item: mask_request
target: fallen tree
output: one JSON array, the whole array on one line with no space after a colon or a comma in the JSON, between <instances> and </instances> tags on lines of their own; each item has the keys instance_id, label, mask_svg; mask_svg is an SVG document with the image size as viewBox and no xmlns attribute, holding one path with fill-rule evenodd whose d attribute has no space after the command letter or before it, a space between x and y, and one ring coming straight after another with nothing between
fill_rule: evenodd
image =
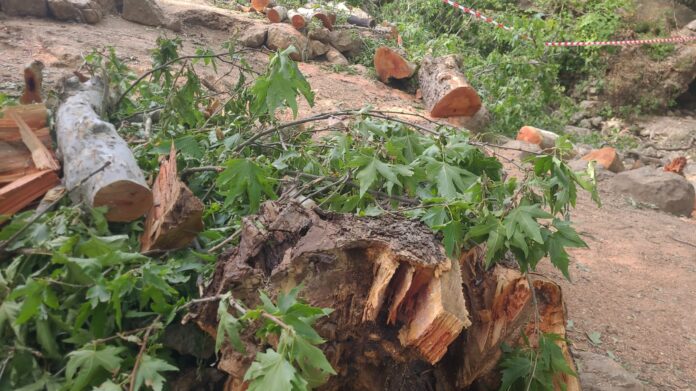
<instances>
[{"instance_id":1,"label":"fallen tree","mask_svg":"<svg viewBox=\"0 0 696 391\"><path fill-rule=\"evenodd\" d=\"M500 378L496 367L501 355L501 344L519 345L522 332L532 337L540 330L552 330L562 335L565 315L558 285L538 278L532 282L537 292L540 313L555 316L542 316L538 326L534 326L534 296L529 288L528 279L517 269L499 265L487 271L483 266L483 252L478 248L469 252L458 261L447 257L441 244L428 228L420 223L396 217L365 218L306 209L298 204L269 202L263 205L259 214L245 219L242 226L240 244L219 259L213 280L204 295L210 297L230 292L234 298L250 305L258 302L257 291L263 289L274 295L301 284L303 299L312 306L333 308L334 312L314 327L327 342L321 348L338 374L321 388L327 390L351 389L372 390L399 389L465 389L473 384L494 385ZM267 343L247 334L242 336L246 350L243 354L229 346L222 349L218 368L230 374L232 390L244 390L244 375L257 352L263 352ZM215 336L217 328L217 303L204 303L194 310L191 316L202 329ZM579 390L577 383L570 380L568 390ZM571 367L572 359L566 356Z\"/></svg>"},{"instance_id":2,"label":"fallen tree","mask_svg":"<svg viewBox=\"0 0 696 391\"><path fill-rule=\"evenodd\" d=\"M461 71L461 59L456 54L436 58L426 55L421 64L418 77L423 100L432 117L474 116L478 112L482 105L481 99L476 91L469 83Z\"/></svg>"},{"instance_id":3,"label":"fallen tree","mask_svg":"<svg viewBox=\"0 0 696 391\"><path fill-rule=\"evenodd\" d=\"M152 205L152 195L145 181L144 176L127 144L118 134L113 125L100 119L99 115L105 104L105 85L99 77L93 77L83 84L75 76L66 80L60 106L56 114L56 131L58 147L63 159L66 188L74 188L77 183L106 162L111 162L110 166L98 174L91 177L85 185L75 192L75 197L94 207L105 206L109 208L106 217L109 221L131 221L144 215Z\"/></svg>"}]
</instances>

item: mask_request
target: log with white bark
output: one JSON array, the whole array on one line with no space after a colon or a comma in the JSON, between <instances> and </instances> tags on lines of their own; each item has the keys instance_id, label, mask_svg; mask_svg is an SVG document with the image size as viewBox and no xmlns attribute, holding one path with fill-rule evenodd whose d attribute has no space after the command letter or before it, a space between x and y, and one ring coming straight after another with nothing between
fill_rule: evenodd
<instances>
[{"instance_id":1,"label":"log with white bark","mask_svg":"<svg viewBox=\"0 0 696 391\"><path fill-rule=\"evenodd\" d=\"M538 128L530 126L523 126L519 131L516 138L518 140L537 145L543 150L547 150L556 147L556 142L559 136L555 133Z\"/></svg>"},{"instance_id":2,"label":"log with white bark","mask_svg":"<svg viewBox=\"0 0 696 391\"><path fill-rule=\"evenodd\" d=\"M426 56L422 61L419 72L419 83L424 103L432 117L473 116L481 108L482 102L477 92L469 83L461 71L461 61L459 57L454 55L439 57Z\"/></svg>"},{"instance_id":3,"label":"log with white bark","mask_svg":"<svg viewBox=\"0 0 696 391\"><path fill-rule=\"evenodd\" d=\"M97 113L101 113L107 103L104 99L106 86L99 77L93 77L85 83L80 83L76 76L65 80L64 91L56 116L56 131L58 147L63 160L66 187L72 189L82 180L107 162L111 162L110 166L88 179L86 183L70 195L93 207L107 206L108 210L106 217L109 221L132 221L144 215L152 205L152 195L146 183L145 178L127 144L118 134L113 125L101 119Z\"/></svg>"},{"instance_id":4,"label":"log with white bark","mask_svg":"<svg viewBox=\"0 0 696 391\"><path fill-rule=\"evenodd\" d=\"M334 308L330 316L317 322L316 329L327 342L320 346L338 374L328 380L321 390L464 390L478 382L496 390L501 375L496 365L500 356L502 342L519 347L520 332L537 335L527 327L534 307L528 280L519 270L499 265L490 270L484 266L483 250L477 248L459 260L447 257L439 241L430 230L421 223L391 216L367 218L324 212L316 208L304 208L299 203L264 203L259 214L245 219L242 225L240 245L220 256L214 277L204 294L210 296L231 292L234 297L253 307L258 303L258 290L263 289L273 295L302 284L301 298L313 306ZM265 344L248 335L243 337L246 352L236 352L229 346L224 346L219 357L218 368L229 373L231 390L245 390L243 378L256 353L265 349ZM539 286L533 279L542 316L539 328L565 334L558 326L565 316L558 286L552 283ZM204 330L214 335L217 328L217 302L197 306L186 320L192 319ZM579 391L570 379L568 390Z\"/></svg>"},{"instance_id":5,"label":"log with white bark","mask_svg":"<svg viewBox=\"0 0 696 391\"><path fill-rule=\"evenodd\" d=\"M373 59L376 72L383 83L387 83L391 79L406 79L412 77L416 70L416 65L405 59L405 54L399 50L390 48L382 45L381 47L377 48Z\"/></svg>"},{"instance_id":6,"label":"log with white bark","mask_svg":"<svg viewBox=\"0 0 696 391\"><path fill-rule=\"evenodd\" d=\"M277 7L270 8L266 10L266 15L268 19L271 23L280 23L284 21L287 17L288 12L286 8L282 6L275 6Z\"/></svg>"},{"instance_id":7,"label":"log with white bark","mask_svg":"<svg viewBox=\"0 0 696 391\"><path fill-rule=\"evenodd\" d=\"M290 21L290 22L295 29L300 30L306 27L307 23L307 20L304 15L303 15L296 10L289 10L287 16Z\"/></svg>"}]
</instances>

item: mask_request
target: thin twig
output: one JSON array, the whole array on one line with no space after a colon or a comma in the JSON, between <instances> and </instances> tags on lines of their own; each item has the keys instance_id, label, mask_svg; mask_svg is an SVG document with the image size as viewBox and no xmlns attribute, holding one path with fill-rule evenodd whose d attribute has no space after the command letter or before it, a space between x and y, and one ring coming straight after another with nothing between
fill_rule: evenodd
<instances>
[{"instance_id":1,"label":"thin twig","mask_svg":"<svg viewBox=\"0 0 696 391\"><path fill-rule=\"evenodd\" d=\"M33 224L62 200L66 196L71 192L79 188L92 177L106 168L112 163L108 161L84 178L73 188L65 192L55 200L48 205L45 209L38 213L35 213L29 221L19 230L8 239L0 243L0 253L5 252L6 248L11 244L27 230Z\"/></svg>"},{"instance_id":2,"label":"thin twig","mask_svg":"<svg viewBox=\"0 0 696 391\"><path fill-rule=\"evenodd\" d=\"M670 238L677 242L690 246L696 248L696 244L686 241L676 238L672 236L670 236Z\"/></svg>"},{"instance_id":3,"label":"thin twig","mask_svg":"<svg viewBox=\"0 0 696 391\"><path fill-rule=\"evenodd\" d=\"M139 352L137 356L131 373L130 380L129 391L134 391L135 387L137 372L139 368L144 352L145 352L150 334L161 318L161 315L158 315L151 324L146 330L143 338Z\"/></svg>"},{"instance_id":4,"label":"thin twig","mask_svg":"<svg viewBox=\"0 0 696 391\"><path fill-rule=\"evenodd\" d=\"M219 250L227 244L231 242L237 238L241 235L241 230L242 229L238 230L233 234L229 237L213 247L208 250L209 254L215 252Z\"/></svg>"}]
</instances>

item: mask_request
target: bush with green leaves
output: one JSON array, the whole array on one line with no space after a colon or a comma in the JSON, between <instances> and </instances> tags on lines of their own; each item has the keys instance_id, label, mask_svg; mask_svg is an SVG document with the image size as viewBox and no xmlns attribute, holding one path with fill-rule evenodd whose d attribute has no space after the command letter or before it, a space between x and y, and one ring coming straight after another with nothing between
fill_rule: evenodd
<instances>
[{"instance_id":1,"label":"bush with green leaves","mask_svg":"<svg viewBox=\"0 0 696 391\"><path fill-rule=\"evenodd\" d=\"M441 237L449 255L455 255L462 249L486 242L488 266L513 254L523 271L533 270L545 255L568 277L568 248L585 246L568 221L580 187L596 194L591 166L586 174L573 172L560 158L570 146L562 140L554 156L536 155L522 169L524 179L508 178L499 160L487 154L490 145L471 139L465 131L433 124L420 126L367 107L323 113L280 124L277 112L287 110L297 117L299 97L312 104L313 91L289 56L294 48L273 54L266 72L258 76L244 60L243 51L230 44L220 53L199 49L195 55L180 57L181 40L160 39L153 53L154 69L139 78L129 70L112 50L87 56L88 65L95 75L107 75L115 89L123 92L111 117L130 144L143 171L155 175L159 158L175 143L180 171L194 193L205 202L204 229L191 248L166 253L138 254L142 222L108 225L103 210L93 210L66 202L41 217L5 249L0 262L0 390L21 390L140 389L159 390L180 364L175 353L161 344L162 331L194 303L219 299L218 349L226 342L239 349L239 327L256 327L259 344L275 333L278 344L258 354L245 376L252 390L307 390L321 384L334 372L317 346L324 342L310 326L330 311L305 305L296 299L297 289L272 300L261 293L261 306L247 307L229 295L199 299L199 291L211 275L217 257L206 253L238 238L242 218L257 211L262 201L275 199L289 189L300 199L311 198L324 209L363 216L394 214L420 220ZM198 68L222 72L222 64L237 71L237 81L222 93L203 90ZM348 130L314 138L314 122L335 117L352 119ZM31 211L16 215L0 232L0 240L6 240L27 224ZM133 119L154 117L159 112L150 129Z\"/></svg>"}]
</instances>

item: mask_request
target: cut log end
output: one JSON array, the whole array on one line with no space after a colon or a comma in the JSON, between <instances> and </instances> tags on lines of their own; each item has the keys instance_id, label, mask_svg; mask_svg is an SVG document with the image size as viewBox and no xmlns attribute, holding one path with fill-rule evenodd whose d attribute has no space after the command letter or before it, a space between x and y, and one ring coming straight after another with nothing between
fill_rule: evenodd
<instances>
[{"instance_id":1,"label":"cut log end","mask_svg":"<svg viewBox=\"0 0 696 391\"><path fill-rule=\"evenodd\" d=\"M108 211L106 215L107 220L115 222L126 222L134 220L144 215L153 206L153 199L152 194L148 188L136 182L125 180L119 180L101 188L95 195L93 201L93 206L97 207L104 206L108 207Z\"/></svg>"},{"instance_id":2,"label":"cut log end","mask_svg":"<svg viewBox=\"0 0 696 391\"><path fill-rule=\"evenodd\" d=\"M280 6L270 8L266 10L266 15L268 19L271 23L280 23L284 21L287 17L287 8Z\"/></svg>"},{"instance_id":3,"label":"cut log end","mask_svg":"<svg viewBox=\"0 0 696 391\"><path fill-rule=\"evenodd\" d=\"M296 11L292 10L294 11L288 11L288 17L290 21L291 24L295 29L300 30L306 27L307 22L305 17Z\"/></svg>"},{"instance_id":4,"label":"cut log end","mask_svg":"<svg viewBox=\"0 0 696 391\"><path fill-rule=\"evenodd\" d=\"M272 5L272 1L270 0L251 0L251 4L250 4L252 9L258 12L262 12L267 8Z\"/></svg>"},{"instance_id":5,"label":"cut log end","mask_svg":"<svg viewBox=\"0 0 696 391\"><path fill-rule=\"evenodd\" d=\"M462 86L452 90L439 100L431 110L431 116L436 117L472 116L478 112L482 106L482 103L480 98L476 91L471 87L467 86Z\"/></svg>"},{"instance_id":6,"label":"cut log end","mask_svg":"<svg viewBox=\"0 0 696 391\"><path fill-rule=\"evenodd\" d=\"M412 77L416 69L416 65L408 61L400 54L394 50L385 46L382 46L377 49L375 53L374 60L375 69L381 81L385 83L390 79L404 79Z\"/></svg>"}]
</instances>

